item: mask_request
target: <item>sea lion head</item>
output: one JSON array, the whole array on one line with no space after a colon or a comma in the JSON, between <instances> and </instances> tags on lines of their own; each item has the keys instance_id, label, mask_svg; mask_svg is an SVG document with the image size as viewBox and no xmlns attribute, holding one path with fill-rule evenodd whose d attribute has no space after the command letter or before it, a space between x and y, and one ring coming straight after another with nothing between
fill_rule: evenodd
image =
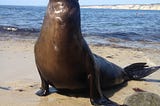
<instances>
[{"instance_id":1,"label":"sea lion head","mask_svg":"<svg viewBox=\"0 0 160 106\"><path fill-rule=\"evenodd\" d=\"M47 13L49 16L51 18L55 20L56 20L57 23L61 24L65 25L64 24L69 22L71 25L72 21L74 24L76 20L77 21L77 16L73 16L75 15L79 15L78 17L80 17L80 13L79 5L78 0L50 0L48 7Z\"/></svg>"}]
</instances>

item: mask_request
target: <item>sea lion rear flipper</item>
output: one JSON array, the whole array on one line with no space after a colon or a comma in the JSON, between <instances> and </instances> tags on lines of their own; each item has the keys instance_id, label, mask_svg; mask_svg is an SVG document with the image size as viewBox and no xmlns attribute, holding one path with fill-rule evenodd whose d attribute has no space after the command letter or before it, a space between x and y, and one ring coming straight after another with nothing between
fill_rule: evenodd
<instances>
[{"instance_id":1,"label":"sea lion rear flipper","mask_svg":"<svg viewBox=\"0 0 160 106\"><path fill-rule=\"evenodd\" d=\"M146 63L135 63L133 64L132 64L124 68L124 70L127 74L129 80L137 80L147 76L160 69L160 66L150 67L147 66Z\"/></svg>"},{"instance_id":2,"label":"sea lion rear flipper","mask_svg":"<svg viewBox=\"0 0 160 106\"><path fill-rule=\"evenodd\" d=\"M97 99L91 100L92 105L97 106L122 106L124 105L119 105L116 103L112 101L107 98L99 98L101 99Z\"/></svg>"}]
</instances>

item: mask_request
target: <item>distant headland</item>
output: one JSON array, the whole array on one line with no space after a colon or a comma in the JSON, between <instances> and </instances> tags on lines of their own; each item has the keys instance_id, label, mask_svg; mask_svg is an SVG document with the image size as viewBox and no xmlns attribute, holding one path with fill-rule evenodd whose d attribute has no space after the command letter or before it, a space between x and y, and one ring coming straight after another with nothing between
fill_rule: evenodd
<instances>
[{"instance_id":1,"label":"distant headland","mask_svg":"<svg viewBox=\"0 0 160 106\"><path fill-rule=\"evenodd\" d=\"M95 5L89 6L91 5L87 6L81 6L81 8L92 8L107 9L121 9L136 10L160 10L160 3L156 4L126 4L112 5Z\"/></svg>"}]
</instances>

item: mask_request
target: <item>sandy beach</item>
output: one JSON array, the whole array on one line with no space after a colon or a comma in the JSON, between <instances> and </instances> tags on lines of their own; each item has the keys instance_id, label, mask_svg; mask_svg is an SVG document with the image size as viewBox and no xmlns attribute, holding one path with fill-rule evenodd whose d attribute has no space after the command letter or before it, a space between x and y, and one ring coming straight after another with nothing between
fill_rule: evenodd
<instances>
[{"instance_id":1,"label":"sandy beach","mask_svg":"<svg viewBox=\"0 0 160 106\"><path fill-rule=\"evenodd\" d=\"M35 38L34 40L32 40L4 39L6 40L0 39L0 68L1 72L0 77L0 106L91 106L89 99L89 98L80 97L76 97L61 95L56 93L52 93L51 95L44 97L39 97L34 93L39 89L40 85L40 80L39 76L34 60L34 55L33 50L35 42ZM109 46L96 46L90 45L92 52L97 54L107 59L112 62L116 63L122 67L124 67L132 63L139 62L147 62L149 66L160 65L160 50L142 49L121 48L117 48ZM132 81L128 82L128 84L120 89L116 88L114 88L110 90L105 91L106 96L107 96L112 100L118 103L122 104L124 100L127 96L131 95L134 93L133 88L139 88L149 92L155 93L159 95L160 95L160 70L149 76L144 78L146 80L138 81Z\"/></svg>"}]
</instances>

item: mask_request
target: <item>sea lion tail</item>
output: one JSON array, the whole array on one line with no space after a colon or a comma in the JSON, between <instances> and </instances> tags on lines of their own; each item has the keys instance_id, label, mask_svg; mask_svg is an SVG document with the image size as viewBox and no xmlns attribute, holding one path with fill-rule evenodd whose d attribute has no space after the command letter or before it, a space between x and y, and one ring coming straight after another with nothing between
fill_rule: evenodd
<instances>
[{"instance_id":1,"label":"sea lion tail","mask_svg":"<svg viewBox=\"0 0 160 106\"><path fill-rule=\"evenodd\" d=\"M125 71L127 75L129 80L137 80L147 76L160 69L160 66L149 67L149 66L145 64L147 63L135 63L133 64L132 64L124 68L124 72Z\"/></svg>"}]
</instances>

